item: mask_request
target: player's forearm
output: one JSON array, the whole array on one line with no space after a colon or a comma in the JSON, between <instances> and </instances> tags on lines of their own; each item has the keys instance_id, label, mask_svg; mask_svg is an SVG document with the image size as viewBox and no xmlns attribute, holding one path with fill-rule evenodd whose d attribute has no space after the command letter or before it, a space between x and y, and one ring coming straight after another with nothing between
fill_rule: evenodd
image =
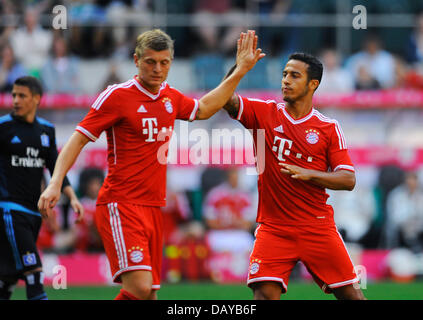
<instances>
[{"instance_id":1,"label":"player's forearm","mask_svg":"<svg viewBox=\"0 0 423 320\"><path fill-rule=\"evenodd\" d=\"M197 114L197 119L208 119L222 108L232 97L234 93L237 86L241 80L248 70L244 70L241 68L235 68L234 72L229 76L217 87L208 93L199 100L199 110Z\"/></svg>"},{"instance_id":2,"label":"player's forearm","mask_svg":"<svg viewBox=\"0 0 423 320\"><path fill-rule=\"evenodd\" d=\"M63 188L63 192L69 199L69 200L73 201L71 200L77 199L77 197L74 190L73 189L69 184L68 186L67 186Z\"/></svg>"},{"instance_id":3,"label":"player's forearm","mask_svg":"<svg viewBox=\"0 0 423 320\"><path fill-rule=\"evenodd\" d=\"M238 97L235 92L231 97L226 103L223 107L228 113L228 114L234 118L235 118L239 111L239 101ZM230 76L234 71L237 65L238 64L234 64L229 70L223 79L224 80Z\"/></svg>"},{"instance_id":4,"label":"player's forearm","mask_svg":"<svg viewBox=\"0 0 423 320\"><path fill-rule=\"evenodd\" d=\"M334 190L348 190L350 191L354 189L356 181L354 173L350 171L344 170L340 170L333 172L325 172L314 170L310 170L310 181L323 187Z\"/></svg>"},{"instance_id":5,"label":"player's forearm","mask_svg":"<svg viewBox=\"0 0 423 320\"><path fill-rule=\"evenodd\" d=\"M61 188L64 178L69 170L72 166L76 160L82 149L89 140L84 136L78 132L74 132L59 154L57 159L52 177L49 184L51 185L53 184Z\"/></svg>"}]
</instances>

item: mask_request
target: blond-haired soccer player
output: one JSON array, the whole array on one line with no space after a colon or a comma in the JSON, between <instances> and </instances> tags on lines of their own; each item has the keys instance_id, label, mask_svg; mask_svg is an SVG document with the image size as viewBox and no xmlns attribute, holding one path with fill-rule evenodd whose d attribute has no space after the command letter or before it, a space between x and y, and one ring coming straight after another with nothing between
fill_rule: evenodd
<instances>
[{"instance_id":1,"label":"blond-haired soccer player","mask_svg":"<svg viewBox=\"0 0 423 320\"><path fill-rule=\"evenodd\" d=\"M233 73L216 88L198 100L190 98L168 85L165 81L173 60L173 41L168 35L159 29L144 32L138 37L134 58L138 73L135 77L123 83L110 86L98 96L87 115L78 125L75 131L59 155L51 181L39 200L38 206L42 215L48 215L59 199L60 190L64 176L71 167L84 146L90 141L95 141L100 135L102 131L106 131L108 144L108 173L98 197L95 220L109 260L114 281L122 284L122 289L116 299L157 299L156 291L160 288L160 276L162 253L162 214L159 206L165 206L166 174L166 161L158 158L158 153L167 141L163 138L173 130L175 118L190 121L197 119L207 119L220 110L233 94L240 80L264 55L257 47L257 37L252 30L241 34L237 44L237 66Z\"/></svg>"}]
</instances>

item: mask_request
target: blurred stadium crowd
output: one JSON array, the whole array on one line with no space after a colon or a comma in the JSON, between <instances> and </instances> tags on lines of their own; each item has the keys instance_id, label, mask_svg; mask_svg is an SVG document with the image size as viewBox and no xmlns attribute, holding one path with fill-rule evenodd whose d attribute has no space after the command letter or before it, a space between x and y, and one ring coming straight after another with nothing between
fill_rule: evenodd
<instances>
[{"instance_id":1,"label":"blurred stadium crowd","mask_svg":"<svg viewBox=\"0 0 423 320\"><path fill-rule=\"evenodd\" d=\"M307 51L319 56L324 64L323 80L316 94L350 94L358 91L408 88L423 91L423 2L415 0L373 0L364 2L368 14L403 14L413 18L408 25L400 28L380 27L354 32L349 50L342 50L337 43L337 27L333 25L309 26L279 24L271 19L295 18L297 14L322 15L335 15L340 5L334 0L224 0L220 1L160 0L106 0L64 1L44 0L22 1L0 0L0 95L9 93L15 79L27 73L39 77L47 94L96 94L110 84L124 81L136 73L131 61L136 36L142 31L157 26L153 17L168 17L171 22L160 25L175 39L174 73L169 80L175 87L193 92L211 89L219 83L233 61L237 36L248 28L256 29L260 38L259 46L268 54L242 82L240 90L278 90L280 86L281 66L292 51ZM242 279L248 266L248 254L254 239L256 196L255 177L245 178L240 168L202 167L188 174L170 166L168 204L165 209L165 262L166 276L171 282L183 278L195 279L211 277L217 281ZM408 166L385 164L358 169L358 183L354 192L329 192L339 230L347 244L353 244L365 249L383 249L406 248L415 255L423 255L423 210L422 165ZM373 110L337 110L336 106L328 110L329 115L340 120L352 147L391 146L413 149L422 148L423 134L421 127L422 113L419 109L399 111ZM44 223L38 244L45 252L68 253L76 250L102 252L102 246L93 224L93 216L97 194L104 178L104 167L75 171L73 179L86 210L85 222L74 226L72 214L65 200L57 209L57 215ZM42 116L51 119L57 127L59 147L64 143L86 110L70 115L72 110L67 109L64 116L51 111L43 111ZM51 26L51 9L58 4L65 4L70 23L67 30L54 30ZM209 129L215 126L235 126L225 115L219 114L207 124L193 124ZM247 19L249 12L261 20ZM361 1L350 0L350 8ZM181 176L186 181L180 186ZM218 275L209 270L220 270Z\"/></svg>"},{"instance_id":2,"label":"blurred stadium crowd","mask_svg":"<svg viewBox=\"0 0 423 320\"><path fill-rule=\"evenodd\" d=\"M336 26L329 27L287 26L268 21L299 15L322 15L323 18L336 13L337 5L335 0L314 1L306 0L225 0L221 1L159 0L124 0L56 1L52 0L28 1L1 0L0 5L0 44L2 60L0 71L0 92L8 92L15 77L27 73L40 77L48 93L87 93L87 88L81 85L85 77L83 61L97 59L107 62L109 72L104 79L97 79L95 92L112 82L127 80L120 78L117 70L119 64L131 60L136 36L141 32L154 26L156 15L173 18L174 22L164 28L175 40L176 65L179 58L189 58L195 79L183 78L184 82L190 82L190 89L199 90L214 88L225 73L225 62L233 57L236 47L236 40L240 32L249 28L255 28L260 36L260 45L268 55L243 82L243 89L279 89L279 80L275 81L273 60L279 66L290 53L300 49L320 56L325 64L325 75L326 79L318 92L349 92L357 90L403 87L423 87L422 72L423 50L422 46L423 26L423 3L415 0L370 1L366 6L367 14L408 14L414 17L409 27L396 28L382 27L353 33L349 52L339 52L337 45ZM52 29L52 8L59 3L66 5L69 24L68 30ZM186 20L180 21L174 18L180 16ZM355 0L350 5L360 2Z\"/></svg>"}]
</instances>

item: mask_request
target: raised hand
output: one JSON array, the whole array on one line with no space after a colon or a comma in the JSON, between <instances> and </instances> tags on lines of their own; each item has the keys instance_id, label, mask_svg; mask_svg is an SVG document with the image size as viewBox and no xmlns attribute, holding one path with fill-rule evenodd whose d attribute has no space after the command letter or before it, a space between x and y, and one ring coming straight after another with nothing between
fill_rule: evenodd
<instances>
[{"instance_id":1,"label":"raised hand","mask_svg":"<svg viewBox=\"0 0 423 320\"><path fill-rule=\"evenodd\" d=\"M260 48L257 49L258 38L254 30L248 30L248 33L241 33L240 37L237 41L237 48L236 63L239 68L244 71L247 72L253 68L256 63L266 55Z\"/></svg>"}]
</instances>

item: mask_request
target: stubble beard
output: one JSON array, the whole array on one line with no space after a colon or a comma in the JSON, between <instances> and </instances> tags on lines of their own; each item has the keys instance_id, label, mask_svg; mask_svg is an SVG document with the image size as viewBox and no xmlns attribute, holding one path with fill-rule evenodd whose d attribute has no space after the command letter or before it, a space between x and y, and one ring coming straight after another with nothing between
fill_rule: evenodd
<instances>
[{"instance_id":1,"label":"stubble beard","mask_svg":"<svg viewBox=\"0 0 423 320\"><path fill-rule=\"evenodd\" d=\"M297 96L295 97L289 97L283 96L283 100L289 104L294 104L299 100L300 100L308 94L309 90L307 86L306 86L303 92Z\"/></svg>"}]
</instances>

